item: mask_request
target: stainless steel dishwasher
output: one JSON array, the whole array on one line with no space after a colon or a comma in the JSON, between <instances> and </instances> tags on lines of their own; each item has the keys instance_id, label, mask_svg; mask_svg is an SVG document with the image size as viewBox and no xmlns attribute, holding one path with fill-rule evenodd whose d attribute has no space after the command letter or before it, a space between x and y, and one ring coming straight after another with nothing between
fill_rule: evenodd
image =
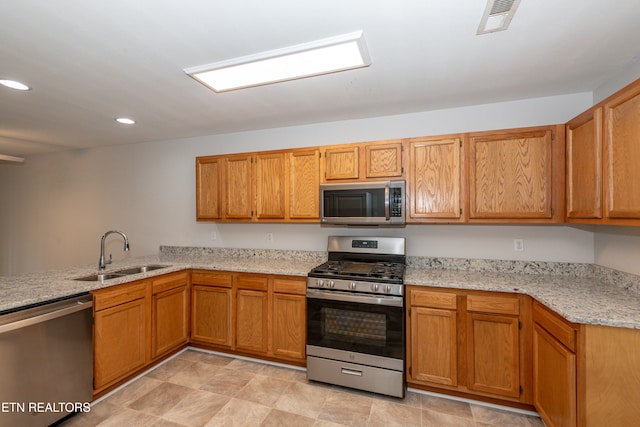
<instances>
[{"instance_id":1,"label":"stainless steel dishwasher","mask_svg":"<svg viewBox=\"0 0 640 427\"><path fill-rule=\"evenodd\" d=\"M92 345L92 297L88 294L82 294L0 315L0 426L17 426L40 427L49 425L73 412L87 411L92 397L93 366Z\"/></svg>"}]
</instances>

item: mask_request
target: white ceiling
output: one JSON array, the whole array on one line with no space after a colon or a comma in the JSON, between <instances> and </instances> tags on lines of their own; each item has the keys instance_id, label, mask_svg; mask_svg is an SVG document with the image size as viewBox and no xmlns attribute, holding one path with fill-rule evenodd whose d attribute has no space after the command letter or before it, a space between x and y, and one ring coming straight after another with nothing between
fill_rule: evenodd
<instances>
[{"instance_id":1,"label":"white ceiling","mask_svg":"<svg viewBox=\"0 0 640 427\"><path fill-rule=\"evenodd\" d=\"M319 122L388 115L543 96L590 91L640 60L640 0L522 0L508 31L475 36L486 0L131 0L0 0L0 78L14 78L34 88L24 93L0 87L0 154L23 156L52 151L170 139ZM185 75L182 69L352 32L363 29L373 63L369 68L218 94ZM126 115L139 121L133 128L117 124L113 118Z\"/></svg>"}]
</instances>

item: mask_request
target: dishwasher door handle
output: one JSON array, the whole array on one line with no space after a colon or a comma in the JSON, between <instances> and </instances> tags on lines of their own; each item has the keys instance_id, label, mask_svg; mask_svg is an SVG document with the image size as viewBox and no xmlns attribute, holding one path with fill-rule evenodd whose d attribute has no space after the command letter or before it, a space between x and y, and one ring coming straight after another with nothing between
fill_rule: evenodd
<instances>
[{"instance_id":1,"label":"dishwasher door handle","mask_svg":"<svg viewBox=\"0 0 640 427\"><path fill-rule=\"evenodd\" d=\"M94 302L90 299L87 301L80 300L76 298L60 305L56 304L54 309L52 306L48 311L45 304L42 308L42 312L35 313L31 316L25 316L25 317L0 326L0 333L3 333L44 322L53 319L61 317L83 310L91 308Z\"/></svg>"}]
</instances>

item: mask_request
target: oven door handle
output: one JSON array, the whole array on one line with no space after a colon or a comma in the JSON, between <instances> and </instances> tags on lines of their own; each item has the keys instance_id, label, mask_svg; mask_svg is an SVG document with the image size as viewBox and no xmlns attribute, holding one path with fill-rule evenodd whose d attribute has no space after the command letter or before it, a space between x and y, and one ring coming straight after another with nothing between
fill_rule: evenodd
<instances>
[{"instance_id":1,"label":"oven door handle","mask_svg":"<svg viewBox=\"0 0 640 427\"><path fill-rule=\"evenodd\" d=\"M399 296L377 295L367 295L341 292L339 291L327 291L315 289L307 289L306 294L307 298L349 302L369 304L389 306L399 307L403 307L403 298Z\"/></svg>"}]
</instances>

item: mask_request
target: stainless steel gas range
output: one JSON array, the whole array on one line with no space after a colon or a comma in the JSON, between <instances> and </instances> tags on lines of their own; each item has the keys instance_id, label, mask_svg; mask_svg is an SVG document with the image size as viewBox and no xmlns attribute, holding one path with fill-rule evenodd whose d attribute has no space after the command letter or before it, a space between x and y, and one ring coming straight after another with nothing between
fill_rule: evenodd
<instances>
[{"instance_id":1,"label":"stainless steel gas range","mask_svg":"<svg viewBox=\"0 0 640 427\"><path fill-rule=\"evenodd\" d=\"M406 259L405 238L329 236L328 245L328 261L308 273L307 292L307 379L314 380L404 398L405 381L404 278Z\"/></svg>"}]
</instances>

